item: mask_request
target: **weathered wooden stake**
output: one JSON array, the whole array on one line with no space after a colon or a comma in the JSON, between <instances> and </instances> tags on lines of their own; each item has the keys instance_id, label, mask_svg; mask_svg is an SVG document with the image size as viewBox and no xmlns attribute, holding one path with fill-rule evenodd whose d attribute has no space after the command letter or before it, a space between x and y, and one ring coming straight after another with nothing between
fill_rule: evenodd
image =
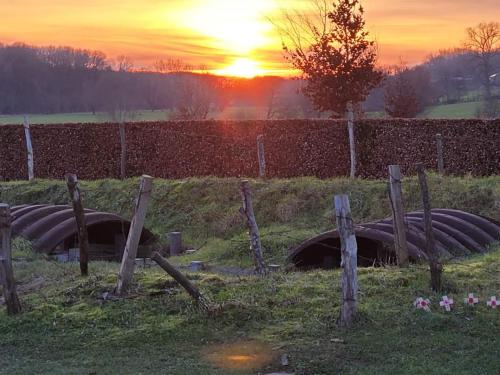
<instances>
[{"instance_id":1,"label":"weathered wooden stake","mask_svg":"<svg viewBox=\"0 0 500 375\"><path fill-rule=\"evenodd\" d=\"M342 301L340 321L340 325L344 327L349 327L352 323L356 314L357 310L358 280L357 282L357 245L348 196L346 195L336 195L334 198L334 209L338 231L340 236L341 246L341 267L343 268L341 285L342 289Z\"/></svg>"},{"instance_id":2,"label":"weathered wooden stake","mask_svg":"<svg viewBox=\"0 0 500 375\"><path fill-rule=\"evenodd\" d=\"M120 143L121 147L120 162L120 177L123 181L126 177L126 167L127 153L126 136L125 125L123 117L123 115L121 115L119 126Z\"/></svg>"},{"instance_id":3,"label":"weathered wooden stake","mask_svg":"<svg viewBox=\"0 0 500 375\"><path fill-rule=\"evenodd\" d=\"M248 180L243 180L241 183L240 189L243 202L243 207L239 210L246 220L249 231L250 243L250 248L253 254L255 264L256 272L261 275L267 274L267 270L265 264L262 254L262 249L259 231L253 209L251 193L251 189Z\"/></svg>"},{"instance_id":4,"label":"weathered wooden stake","mask_svg":"<svg viewBox=\"0 0 500 375\"><path fill-rule=\"evenodd\" d=\"M354 110L352 102L347 103L347 111L348 133L349 137L350 159L350 178L355 178L356 174L356 153L355 146L354 123Z\"/></svg>"},{"instance_id":5,"label":"weathered wooden stake","mask_svg":"<svg viewBox=\"0 0 500 375\"><path fill-rule=\"evenodd\" d=\"M404 218L404 211L402 199L401 178L401 174L399 165L389 165L390 195L391 205L393 216L393 225L395 244L395 251L398 265L401 267L409 267L409 261Z\"/></svg>"},{"instance_id":6,"label":"weathered wooden stake","mask_svg":"<svg viewBox=\"0 0 500 375\"><path fill-rule=\"evenodd\" d=\"M259 177L261 178L265 178L266 174L266 168L265 153L264 148L263 135L259 135L257 138L257 148L258 152L259 168Z\"/></svg>"},{"instance_id":7,"label":"weathered wooden stake","mask_svg":"<svg viewBox=\"0 0 500 375\"><path fill-rule=\"evenodd\" d=\"M84 209L81 198L79 183L76 174L67 174L65 177L69 193L71 200L78 231L79 254L80 254L79 258L81 274L84 276L88 276L88 264L89 248L88 233L85 220Z\"/></svg>"},{"instance_id":8,"label":"weathered wooden stake","mask_svg":"<svg viewBox=\"0 0 500 375\"><path fill-rule=\"evenodd\" d=\"M30 128L28 116L24 115L24 128L25 136L27 151L27 156L28 174L28 178L30 181L34 179L34 161L33 150L30 132Z\"/></svg>"},{"instance_id":9,"label":"weathered wooden stake","mask_svg":"<svg viewBox=\"0 0 500 375\"><path fill-rule=\"evenodd\" d=\"M436 250L432 226L432 221L430 200L426 176L424 167L422 163L417 164L418 177L421 190L424 213L424 222L426 241L426 251L430 267L431 281L431 286L434 291L441 291L441 277L443 268L439 260L439 255Z\"/></svg>"},{"instance_id":10,"label":"weathered wooden stake","mask_svg":"<svg viewBox=\"0 0 500 375\"><path fill-rule=\"evenodd\" d=\"M189 279L185 276L171 264L163 257L156 251L152 253L151 258L154 261L164 270L176 281L184 288L199 306L205 309L209 309L209 304L201 293L196 287L195 285L191 283Z\"/></svg>"},{"instance_id":11,"label":"weathered wooden stake","mask_svg":"<svg viewBox=\"0 0 500 375\"><path fill-rule=\"evenodd\" d=\"M17 294L14 276L13 273L11 253L11 214L9 205L5 204L0 204L0 235L1 239L0 256L0 280L7 309L7 313L10 315L14 315L21 312L21 305Z\"/></svg>"},{"instance_id":12,"label":"weathered wooden stake","mask_svg":"<svg viewBox=\"0 0 500 375\"><path fill-rule=\"evenodd\" d=\"M443 139L441 134L436 134L436 138L437 156L437 160L438 172L441 176L445 174L444 159L443 142Z\"/></svg>"},{"instance_id":13,"label":"weathered wooden stake","mask_svg":"<svg viewBox=\"0 0 500 375\"><path fill-rule=\"evenodd\" d=\"M181 254L182 250L182 233L180 232L171 232L169 235L170 254L171 256L175 256Z\"/></svg>"},{"instance_id":14,"label":"weathered wooden stake","mask_svg":"<svg viewBox=\"0 0 500 375\"><path fill-rule=\"evenodd\" d=\"M117 285L115 290L116 294L121 295L126 294L133 276L138 247L144 223L148 204L152 189L153 179L151 176L143 175L141 178L140 187L137 199L134 213L122 259Z\"/></svg>"}]
</instances>

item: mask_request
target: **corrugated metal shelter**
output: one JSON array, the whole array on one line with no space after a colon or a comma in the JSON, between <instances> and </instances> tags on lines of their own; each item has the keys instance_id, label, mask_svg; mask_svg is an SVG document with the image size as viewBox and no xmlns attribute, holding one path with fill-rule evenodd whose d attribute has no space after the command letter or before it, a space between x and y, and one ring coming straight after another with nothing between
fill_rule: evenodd
<instances>
[{"instance_id":1,"label":"corrugated metal shelter","mask_svg":"<svg viewBox=\"0 0 500 375\"><path fill-rule=\"evenodd\" d=\"M72 247L77 247L77 227L72 208L67 205L53 205L42 204L38 205L22 205L12 207L12 228L13 236L21 236L31 241L36 251L49 254L63 252ZM85 218L91 246L91 259L120 259L126 240L131 222L115 214L86 209ZM143 229L141 236L140 245L146 245L154 242L154 236L148 229Z\"/></svg>"},{"instance_id":2,"label":"corrugated metal shelter","mask_svg":"<svg viewBox=\"0 0 500 375\"><path fill-rule=\"evenodd\" d=\"M446 209L432 209L432 222L436 248L443 258L448 258L464 256L474 253L481 253L487 250L488 245L500 240L500 223L496 220L458 210ZM358 248L358 266L368 266L380 264L389 264L395 262L394 241L392 218L382 220L364 224L356 225L355 230ZM308 240L291 250L288 260L300 268L329 268L340 267L340 238L337 230L332 230L314 237ZM425 237L423 221L423 212L418 211L405 214L407 241L410 259L414 261L426 258L425 247Z\"/></svg>"}]
</instances>

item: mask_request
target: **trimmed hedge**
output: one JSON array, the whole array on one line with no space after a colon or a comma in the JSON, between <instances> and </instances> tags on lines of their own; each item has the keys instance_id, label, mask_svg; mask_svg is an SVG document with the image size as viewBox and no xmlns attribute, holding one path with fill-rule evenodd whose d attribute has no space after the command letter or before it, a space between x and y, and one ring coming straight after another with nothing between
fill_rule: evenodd
<instances>
[{"instance_id":1,"label":"trimmed hedge","mask_svg":"<svg viewBox=\"0 0 500 375\"><path fill-rule=\"evenodd\" d=\"M165 178L181 178L211 175L223 177L258 176L256 137L261 133L264 137L268 177L316 176L322 178L349 175L349 155L346 123L341 120L282 120L277 121L204 121L148 123L130 123L126 124L127 150L127 175L134 176L145 174ZM358 175L365 178L386 178L388 164L399 164L405 174L413 173L415 163L422 162L431 169L436 165L435 133L443 133L446 170L452 174L494 175L500 173L500 120L396 120L360 120L356 124ZM117 178L119 174L120 146L118 124L91 124L31 125L36 177L61 179L68 172L74 172L82 179ZM25 179L27 175L25 142L22 125L0 126L0 179L7 180Z\"/></svg>"}]
</instances>

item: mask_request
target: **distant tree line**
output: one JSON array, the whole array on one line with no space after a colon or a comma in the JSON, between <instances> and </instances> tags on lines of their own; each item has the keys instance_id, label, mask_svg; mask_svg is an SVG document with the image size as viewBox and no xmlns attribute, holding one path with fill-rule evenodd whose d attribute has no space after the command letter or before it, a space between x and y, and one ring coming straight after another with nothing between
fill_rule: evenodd
<instances>
[{"instance_id":1,"label":"distant tree line","mask_svg":"<svg viewBox=\"0 0 500 375\"><path fill-rule=\"evenodd\" d=\"M304 80L278 77L257 77L253 79L243 79L215 76L207 73L206 67L194 67L178 59L169 58L157 61L149 70L137 70L129 57L121 56L114 61L109 60L102 52L62 47L36 47L18 43L9 45L0 45L0 114L10 114L92 112L106 112L114 115L117 119L136 110L170 110L170 118L185 119L205 119L229 106L237 108L230 118L246 119L244 111L238 112L245 106L264 107L263 118L328 117L333 113L318 111L301 89L307 84ZM495 46L474 46L474 40L481 42L479 25L475 33L470 29L471 39L463 48L443 51L431 56L422 64L410 67L402 63L394 67L385 67L385 77L360 106L364 112L382 112L394 117L413 117L430 105L482 100L491 103L484 115L498 115L498 109L493 104L498 103L500 88L500 55ZM488 31L488 24L481 26ZM496 78L486 79L497 74Z\"/></svg>"},{"instance_id":2,"label":"distant tree line","mask_svg":"<svg viewBox=\"0 0 500 375\"><path fill-rule=\"evenodd\" d=\"M0 114L94 112L108 112L120 117L135 110L171 110L173 118L186 119L206 119L211 111L221 110L230 104L268 107L267 118L298 116L293 112L285 113L290 108L299 108L301 112L311 116L314 112L309 102L298 90L299 82L278 77L258 77L251 80L222 77L208 74L204 67L194 67L175 59L158 60L149 71L134 69L133 61L124 55L111 62L102 52L62 47L38 47L22 44L0 45Z\"/></svg>"}]
</instances>

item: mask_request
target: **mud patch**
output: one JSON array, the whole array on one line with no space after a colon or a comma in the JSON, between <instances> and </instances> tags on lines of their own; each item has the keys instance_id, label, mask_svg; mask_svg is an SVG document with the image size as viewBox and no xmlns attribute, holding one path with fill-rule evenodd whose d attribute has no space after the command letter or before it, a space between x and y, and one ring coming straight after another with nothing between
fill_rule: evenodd
<instances>
[{"instance_id":1,"label":"mud patch","mask_svg":"<svg viewBox=\"0 0 500 375\"><path fill-rule=\"evenodd\" d=\"M201 353L202 358L213 366L219 368L226 369L249 370L254 370L263 368L271 364L279 359L279 354L268 345L257 341L241 341L239 342L208 346L203 349Z\"/></svg>"}]
</instances>

